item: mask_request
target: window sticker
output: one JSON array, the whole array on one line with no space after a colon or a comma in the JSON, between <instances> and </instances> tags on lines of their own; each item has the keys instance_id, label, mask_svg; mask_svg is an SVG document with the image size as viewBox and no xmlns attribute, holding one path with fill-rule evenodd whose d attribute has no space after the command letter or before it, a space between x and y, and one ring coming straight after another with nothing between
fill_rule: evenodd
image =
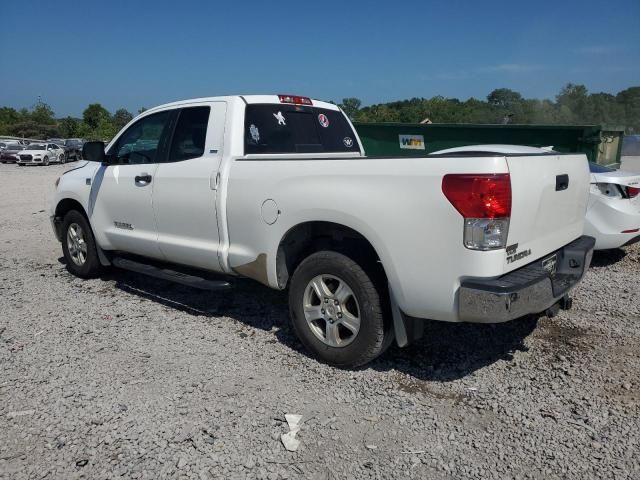
<instances>
[{"instance_id":1,"label":"window sticker","mask_svg":"<svg viewBox=\"0 0 640 480\"><path fill-rule=\"evenodd\" d=\"M250 127L250 133L251 137L256 144L258 143L260 139L260 135L259 130L254 124L251 124Z\"/></svg>"},{"instance_id":2,"label":"window sticker","mask_svg":"<svg viewBox=\"0 0 640 480\"><path fill-rule=\"evenodd\" d=\"M343 140L344 145L348 148L351 148L353 145L353 139L350 137L345 137Z\"/></svg>"},{"instance_id":3,"label":"window sticker","mask_svg":"<svg viewBox=\"0 0 640 480\"><path fill-rule=\"evenodd\" d=\"M281 125L286 126L286 123L285 118L280 110L279 110L277 114L274 113L273 115L276 119L278 121L278 125Z\"/></svg>"},{"instance_id":4,"label":"window sticker","mask_svg":"<svg viewBox=\"0 0 640 480\"><path fill-rule=\"evenodd\" d=\"M330 123L328 118L324 113L323 115L322 113L318 115L318 120L321 126L325 128L327 128L328 127Z\"/></svg>"}]
</instances>

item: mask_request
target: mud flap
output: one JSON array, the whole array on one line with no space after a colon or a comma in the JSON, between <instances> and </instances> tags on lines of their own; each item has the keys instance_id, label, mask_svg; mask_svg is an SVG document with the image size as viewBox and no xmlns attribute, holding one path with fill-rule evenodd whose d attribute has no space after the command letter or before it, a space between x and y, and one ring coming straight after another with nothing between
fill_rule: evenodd
<instances>
[{"instance_id":1,"label":"mud flap","mask_svg":"<svg viewBox=\"0 0 640 480\"><path fill-rule=\"evenodd\" d=\"M396 302L391 286L389 285L390 304L392 313L395 338L399 347L404 347L417 340L423 336L424 330L424 324L425 320L412 317L406 315L401 311Z\"/></svg>"}]
</instances>

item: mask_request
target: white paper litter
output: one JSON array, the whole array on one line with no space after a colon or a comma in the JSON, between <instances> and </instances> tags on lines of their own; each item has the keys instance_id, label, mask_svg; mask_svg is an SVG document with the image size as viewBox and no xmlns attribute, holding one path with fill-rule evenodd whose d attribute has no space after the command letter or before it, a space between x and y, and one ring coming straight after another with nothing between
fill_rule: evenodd
<instances>
[{"instance_id":1,"label":"white paper litter","mask_svg":"<svg viewBox=\"0 0 640 480\"><path fill-rule=\"evenodd\" d=\"M288 451L295 452L299 446L300 441L295 438L296 435L300 429L300 422L302 418L302 415L296 414L285 414L285 418L289 427L289 432L281 435L281 440L284 446Z\"/></svg>"}]
</instances>

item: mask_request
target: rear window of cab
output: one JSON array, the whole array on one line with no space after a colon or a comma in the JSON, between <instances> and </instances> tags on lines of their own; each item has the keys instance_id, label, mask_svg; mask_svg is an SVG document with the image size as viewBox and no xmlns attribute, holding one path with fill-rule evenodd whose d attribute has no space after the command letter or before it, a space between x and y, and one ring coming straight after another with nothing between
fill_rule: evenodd
<instances>
[{"instance_id":1,"label":"rear window of cab","mask_svg":"<svg viewBox=\"0 0 640 480\"><path fill-rule=\"evenodd\" d=\"M300 105L280 104L252 104L246 106L245 121L245 154L337 153L360 152L355 134L342 112L332 110Z\"/></svg>"}]
</instances>

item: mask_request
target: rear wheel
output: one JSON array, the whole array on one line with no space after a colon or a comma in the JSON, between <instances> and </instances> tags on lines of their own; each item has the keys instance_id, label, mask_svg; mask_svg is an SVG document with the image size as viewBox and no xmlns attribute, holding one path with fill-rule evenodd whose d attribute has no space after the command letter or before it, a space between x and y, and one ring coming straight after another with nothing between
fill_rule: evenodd
<instances>
[{"instance_id":1,"label":"rear wheel","mask_svg":"<svg viewBox=\"0 0 640 480\"><path fill-rule=\"evenodd\" d=\"M65 164L66 162L66 156L65 154L61 154L59 158L61 164Z\"/></svg>"},{"instance_id":2,"label":"rear wheel","mask_svg":"<svg viewBox=\"0 0 640 480\"><path fill-rule=\"evenodd\" d=\"M95 239L88 221L83 214L75 210L71 210L65 215L62 226L62 243L63 253L66 261L67 269L70 273L82 278L91 278L100 274L103 270L98 257Z\"/></svg>"},{"instance_id":3,"label":"rear wheel","mask_svg":"<svg viewBox=\"0 0 640 480\"><path fill-rule=\"evenodd\" d=\"M353 368L366 364L382 353L389 342L385 342L385 336L392 333L386 332L380 295L374 283L367 273L355 262L345 255L331 251L322 251L309 256L299 265L291 279L289 295L289 308L295 332L307 349L324 362L343 368Z\"/></svg>"}]
</instances>

